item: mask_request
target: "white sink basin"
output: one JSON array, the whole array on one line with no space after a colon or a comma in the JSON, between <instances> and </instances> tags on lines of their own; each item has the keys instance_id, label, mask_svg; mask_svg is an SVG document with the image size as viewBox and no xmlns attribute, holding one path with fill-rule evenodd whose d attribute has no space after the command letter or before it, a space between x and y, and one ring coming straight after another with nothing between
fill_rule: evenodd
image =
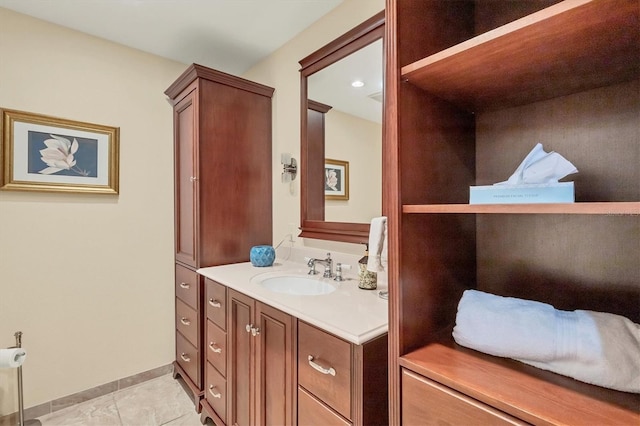
<instances>
[{"instance_id":1,"label":"white sink basin","mask_svg":"<svg viewBox=\"0 0 640 426\"><path fill-rule=\"evenodd\" d=\"M318 278L314 278L302 276L275 276L260 281L260 285L269 290L274 292L283 294L308 296L323 295L331 293L336 290L337 287L326 281L323 281Z\"/></svg>"}]
</instances>

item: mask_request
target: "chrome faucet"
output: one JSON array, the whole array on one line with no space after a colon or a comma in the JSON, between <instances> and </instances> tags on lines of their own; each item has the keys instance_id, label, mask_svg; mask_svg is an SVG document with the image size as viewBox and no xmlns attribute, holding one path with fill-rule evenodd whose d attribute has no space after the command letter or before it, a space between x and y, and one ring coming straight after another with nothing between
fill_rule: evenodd
<instances>
[{"instance_id":1,"label":"chrome faucet","mask_svg":"<svg viewBox=\"0 0 640 426\"><path fill-rule=\"evenodd\" d=\"M315 265L319 263L320 264L324 265L325 269L324 268L323 278L330 278L334 276L332 272L333 268L333 261L331 257L330 253L327 253L327 257L323 260L324 259L311 258L308 260L307 265L310 269L308 274L312 275L316 275L318 273L315 269Z\"/></svg>"}]
</instances>

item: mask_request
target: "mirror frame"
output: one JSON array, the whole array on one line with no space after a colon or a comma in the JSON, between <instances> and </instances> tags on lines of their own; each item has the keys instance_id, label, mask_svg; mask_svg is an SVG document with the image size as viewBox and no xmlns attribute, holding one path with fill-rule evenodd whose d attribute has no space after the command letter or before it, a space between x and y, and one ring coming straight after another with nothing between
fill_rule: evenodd
<instances>
[{"instance_id":1,"label":"mirror frame","mask_svg":"<svg viewBox=\"0 0 640 426\"><path fill-rule=\"evenodd\" d=\"M300 237L352 243L368 243L370 223L332 222L324 221L324 190L321 197L313 196L319 191L311 191L308 186L310 181L307 171L313 168L324 167L324 156L317 155L320 147L309 147L307 138L308 134L308 109L309 105L307 79L311 75L321 70L360 49L384 37L385 11L383 10L333 41L309 55L300 61L301 127L300 197L301 201L301 214ZM310 219L309 212L322 212L317 214L320 218ZM384 116L382 134L384 139ZM322 163L319 167L317 163L321 159ZM383 50L383 62L386 55ZM383 84L383 99L385 89ZM382 65L384 74L384 62ZM322 151L324 155L324 145Z\"/></svg>"}]
</instances>

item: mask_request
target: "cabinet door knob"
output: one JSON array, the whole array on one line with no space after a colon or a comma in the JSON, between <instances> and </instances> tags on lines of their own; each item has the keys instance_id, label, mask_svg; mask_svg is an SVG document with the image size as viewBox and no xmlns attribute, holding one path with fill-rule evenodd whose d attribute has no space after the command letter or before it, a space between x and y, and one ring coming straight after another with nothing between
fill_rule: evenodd
<instances>
[{"instance_id":1,"label":"cabinet door knob","mask_svg":"<svg viewBox=\"0 0 640 426\"><path fill-rule=\"evenodd\" d=\"M189 283L182 282L178 285L182 288L185 289L189 289L190 287Z\"/></svg>"},{"instance_id":2,"label":"cabinet door knob","mask_svg":"<svg viewBox=\"0 0 640 426\"><path fill-rule=\"evenodd\" d=\"M193 176L191 176L190 179L191 182L193 182L197 181L197 177Z\"/></svg>"},{"instance_id":3,"label":"cabinet door knob","mask_svg":"<svg viewBox=\"0 0 640 426\"><path fill-rule=\"evenodd\" d=\"M192 323L191 322L188 318L182 317L180 320L180 321L183 325L188 326Z\"/></svg>"},{"instance_id":4,"label":"cabinet door knob","mask_svg":"<svg viewBox=\"0 0 640 426\"><path fill-rule=\"evenodd\" d=\"M253 325L251 324L247 324L245 328L247 333L250 333L253 327Z\"/></svg>"},{"instance_id":5,"label":"cabinet door knob","mask_svg":"<svg viewBox=\"0 0 640 426\"><path fill-rule=\"evenodd\" d=\"M221 393L217 391L217 389L212 385L210 385L208 389L208 392L215 398L221 398Z\"/></svg>"},{"instance_id":6,"label":"cabinet door knob","mask_svg":"<svg viewBox=\"0 0 640 426\"><path fill-rule=\"evenodd\" d=\"M222 352L222 348L221 348L213 342L210 342L209 345L210 350L215 353L220 353Z\"/></svg>"},{"instance_id":7,"label":"cabinet door knob","mask_svg":"<svg viewBox=\"0 0 640 426\"><path fill-rule=\"evenodd\" d=\"M219 308L221 307L221 303L218 301L212 298L211 297L208 301L209 305L213 306L211 307Z\"/></svg>"},{"instance_id":8,"label":"cabinet door knob","mask_svg":"<svg viewBox=\"0 0 640 426\"><path fill-rule=\"evenodd\" d=\"M252 327L251 329L251 333L254 337L260 334L260 330L259 327Z\"/></svg>"},{"instance_id":9,"label":"cabinet door knob","mask_svg":"<svg viewBox=\"0 0 640 426\"><path fill-rule=\"evenodd\" d=\"M308 355L308 362L311 367L320 372L324 374L335 376L337 374L336 373L335 369L331 367L326 365L313 357L312 355Z\"/></svg>"},{"instance_id":10,"label":"cabinet door knob","mask_svg":"<svg viewBox=\"0 0 640 426\"><path fill-rule=\"evenodd\" d=\"M189 356L188 357L186 353L182 353L180 356L183 361L186 362L190 362L191 360Z\"/></svg>"}]
</instances>

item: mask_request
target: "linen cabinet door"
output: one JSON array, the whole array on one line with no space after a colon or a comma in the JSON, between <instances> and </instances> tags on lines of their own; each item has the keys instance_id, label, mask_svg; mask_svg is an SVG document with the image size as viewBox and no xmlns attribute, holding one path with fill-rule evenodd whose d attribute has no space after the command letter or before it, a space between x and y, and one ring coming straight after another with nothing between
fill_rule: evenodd
<instances>
[{"instance_id":1,"label":"linen cabinet door","mask_svg":"<svg viewBox=\"0 0 640 426\"><path fill-rule=\"evenodd\" d=\"M269 306L256 301L256 322L259 327L255 333L256 349L255 353L256 375L256 424L261 426L274 425L295 425L293 403L295 358L294 343L294 334L295 320L291 316Z\"/></svg>"},{"instance_id":2,"label":"linen cabinet door","mask_svg":"<svg viewBox=\"0 0 640 426\"><path fill-rule=\"evenodd\" d=\"M197 262L197 217L198 213L196 208L197 180L197 130L197 108L195 104L197 95L197 91L191 91L174 106L175 172L175 212L176 232L175 239L176 261L195 268L199 266Z\"/></svg>"},{"instance_id":3,"label":"linen cabinet door","mask_svg":"<svg viewBox=\"0 0 640 426\"><path fill-rule=\"evenodd\" d=\"M253 408L255 403L253 384L255 373L253 361L253 340L251 331L255 326L252 321L254 317L255 302L249 297L229 289L228 294L228 345L229 361L227 366L228 376L228 400L227 417L230 425L246 426L253 425L255 421L255 414Z\"/></svg>"}]
</instances>

